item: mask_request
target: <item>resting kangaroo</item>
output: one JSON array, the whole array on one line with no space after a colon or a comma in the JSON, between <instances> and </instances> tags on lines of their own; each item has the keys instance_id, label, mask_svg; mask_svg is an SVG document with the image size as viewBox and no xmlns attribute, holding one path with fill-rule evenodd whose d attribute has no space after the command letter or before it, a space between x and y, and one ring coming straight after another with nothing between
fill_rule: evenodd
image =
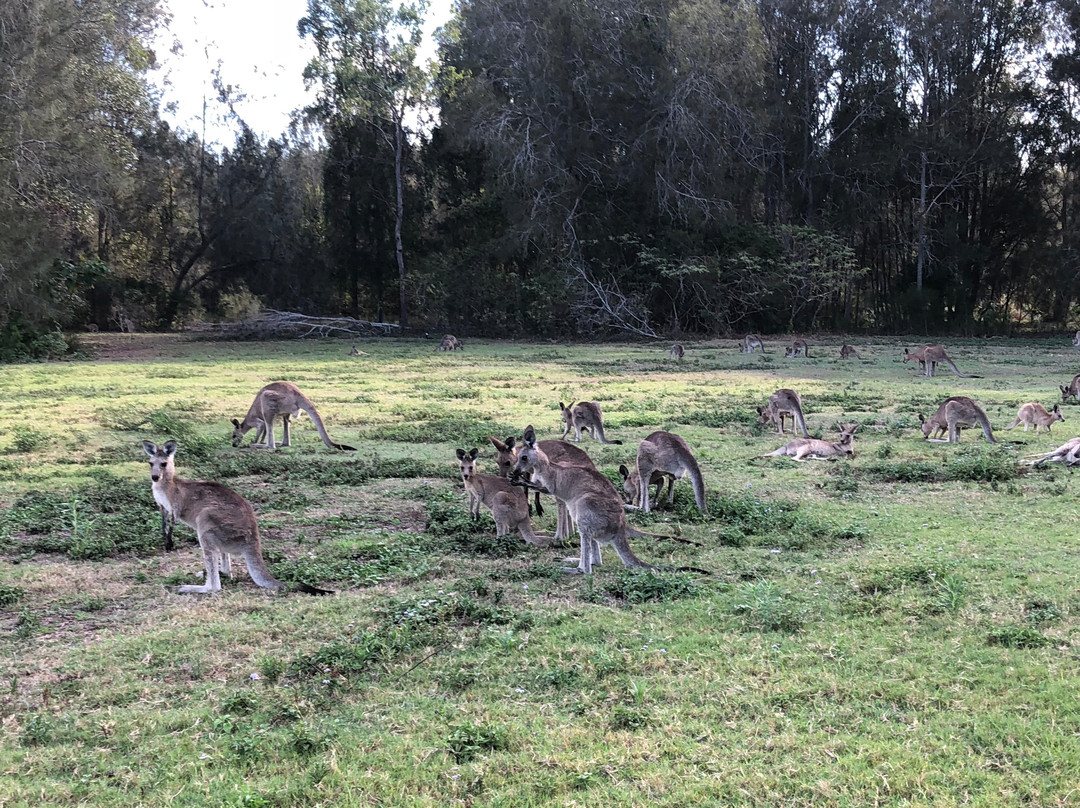
<instances>
[{"instance_id":1,"label":"resting kangaroo","mask_svg":"<svg viewBox=\"0 0 1080 808\"><path fill-rule=\"evenodd\" d=\"M1024 431L1027 432L1029 425L1034 425L1034 432L1038 432L1041 425L1048 434L1051 430L1051 424L1058 421L1064 422L1064 418L1060 411L1059 405L1055 404L1051 410L1047 411L1043 405L1035 402L1031 402L1020 406L1016 420L1005 429L1010 430L1022 423L1024 424Z\"/></svg>"},{"instance_id":2,"label":"resting kangaroo","mask_svg":"<svg viewBox=\"0 0 1080 808\"><path fill-rule=\"evenodd\" d=\"M1070 397L1075 398L1080 402L1080 375L1075 375L1068 387L1058 385L1062 395L1062 403L1067 402Z\"/></svg>"},{"instance_id":3,"label":"resting kangaroo","mask_svg":"<svg viewBox=\"0 0 1080 808\"><path fill-rule=\"evenodd\" d=\"M628 544L628 537L649 535L631 528L627 522L623 504L609 480L597 470L553 462L538 445L534 429L530 424L525 430L524 443L519 452L511 477L512 481L548 493L565 502L581 537L581 552L576 567L562 569L565 573L592 574L593 566L601 563L600 544L612 545L626 566L648 569L661 569L638 559ZM531 480L527 483L523 481L526 474Z\"/></svg>"},{"instance_id":4,"label":"resting kangaroo","mask_svg":"<svg viewBox=\"0 0 1080 808\"><path fill-rule=\"evenodd\" d=\"M542 440L537 444L553 462L596 469L587 452L572 444L562 440ZM516 438L510 435L504 443L489 435L490 441L497 451L496 460L499 476L508 478L512 473L520 447L516 446ZM564 502L557 500L557 525L554 539L565 540L573 533L573 525ZM542 514L537 491L536 496L537 515Z\"/></svg>"},{"instance_id":5,"label":"resting kangaroo","mask_svg":"<svg viewBox=\"0 0 1080 808\"><path fill-rule=\"evenodd\" d=\"M853 446L853 436L859 424L855 424L847 428L841 428L841 438L839 442L829 442L822 440L806 438L796 438L773 452L765 454L761 457L786 456L792 457L797 461L803 461L808 457L815 459L824 459L831 456L854 455Z\"/></svg>"},{"instance_id":6,"label":"resting kangaroo","mask_svg":"<svg viewBox=\"0 0 1080 808\"><path fill-rule=\"evenodd\" d=\"M325 445L334 449L355 451L354 447L336 443L330 440L322 420L313 403L294 384L287 382L274 382L263 387L258 393L242 422L234 418L232 422L234 426L232 441L234 447L239 446L245 434L252 429L257 429L254 447L276 449L272 422L277 416L282 415L284 438L281 447L290 447L290 418L298 416L301 409L308 414Z\"/></svg>"},{"instance_id":7,"label":"resting kangaroo","mask_svg":"<svg viewBox=\"0 0 1080 808\"><path fill-rule=\"evenodd\" d=\"M1032 461L1032 465L1040 465L1045 462L1055 462L1064 460L1069 466L1080 463L1080 436L1070 440L1050 452L1027 456L1038 459Z\"/></svg>"},{"instance_id":8,"label":"resting kangaroo","mask_svg":"<svg viewBox=\"0 0 1080 808\"><path fill-rule=\"evenodd\" d=\"M857 352L852 346L845 344L840 348L840 358L845 360L853 358L857 358L861 360L861 356Z\"/></svg>"},{"instance_id":9,"label":"resting kangaroo","mask_svg":"<svg viewBox=\"0 0 1080 808\"><path fill-rule=\"evenodd\" d=\"M800 353L807 358L811 358L808 351L808 345L806 341L800 338L798 338L793 341L792 345L785 350L785 357L796 357L800 355Z\"/></svg>"},{"instance_id":10,"label":"resting kangaroo","mask_svg":"<svg viewBox=\"0 0 1080 808\"><path fill-rule=\"evenodd\" d=\"M753 353L755 349L759 349L762 353L772 353L765 350L763 342L757 335L751 334L747 334L739 343L739 347L740 353Z\"/></svg>"},{"instance_id":11,"label":"resting kangaroo","mask_svg":"<svg viewBox=\"0 0 1080 808\"><path fill-rule=\"evenodd\" d=\"M202 586L188 585L177 587L179 593L208 593L221 591L219 570L231 576L230 553L244 557L251 578L258 586L273 590L284 590L286 586L271 575L262 557L260 535L254 511L249 502L230 488L216 482L183 480L175 476L174 458L179 444L171 439L159 447L153 442L143 440L143 449L150 459L150 473L154 498L162 510L195 530L203 553L206 572L205 582ZM328 591L300 584L297 588L310 594L329 594Z\"/></svg>"},{"instance_id":12,"label":"resting kangaroo","mask_svg":"<svg viewBox=\"0 0 1080 808\"><path fill-rule=\"evenodd\" d=\"M669 351L669 357L678 360L682 360L684 356L685 351L682 345L676 342Z\"/></svg>"},{"instance_id":13,"label":"resting kangaroo","mask_svg":"<svg viewBox=\"0 0 1080 808\"><path fill-rule=\"evenodd\" d=\"M770 395L767 406L757 408L759 416L759 425L770 423L777 427L780 433L784 434L784 416L790 417L793 423L792 429L794 433L796 424L804 437L809 437L802 410L800 396L796 391L789 389L780 389Z\"/></svg>"},{"instance_id":14,"label":"resting kangaroo","mask_svg":"<svg viewBox=\"0 0 1080 808\"><path fill-rule=\"evenodd\" d=\"M459 447L456 451L460 471L469 499L469 508L471 516L478 518L481 504L491 510L496 526L496 536L501 537L516 529L527 543L537 546L545 546L547 542L540 539L532 530L529 517L527 492L515 487L502 477L480 474L476 469L477 448L473 448L469 453Z\"/></svg>"},{"instance_id":15,"label":"resting kangaroo","mask_svg":"<svg viewBox=\"0 0 1080 808\"><path fill-rule=\"evenodd\" d=\"M594 438L605 444L612 445L622 445L622 440L607 440L605 436L600 405L596 402L582 401L575 406L573 402L565 406L560 401L559 405L565 428L561 439L565 439L568 433L573 429L575 433L574 442L580 442L582 437L582 431L586 430Z\"/></svg>"},{"instance_id":16,"label":"resting kangaroo","mask_svg":"<svg viewBox=\"0 0 1080 808\"><path fill-rule=\"evenodd\" d=\"M947 431L949 443L959 442L959 432L961 427L981 426L987 441L991 443L997 443L985 412L970 398L959 396L946 399L930 419L926 419L920 414L921 428L925 439L935 442L942 442L938 437L931 437L932 433L937 436Z\"/></svg>"},{"instance_id":17,"label":"resting kangaroo","mask_svg":"<svg viewBox=\"0 0 1080 808\"><path fill-rule=\"evenodd\" d=\"M707 514L706 494L702 475L698 463L684 439L677 435L664 431L658 431L651 434L639 444L635 469L631 473L625 465L620 465L619 471L624 483L624 492L630 504L648 513L651 509L650 486L657 485L656 500L660 499L665 479L668 484L668 504L673 504L673 485L676 478L689 477L693 487L696 505L703 514Z\"/></svg>"},{"instance_id":18,"label":"resting kangaroo","mask_svg":"<svg viewBox=\"0 0 1080 808\"><path fill-rule=\"evenodd\" d=\"M946 353L943 345L927 345L922 348L909 352L905 347L903 362L918 361L923 370L922 375L934 378L937 364L946 363L953 369L957 376L964 378L982 378L980 376L961 373L953 361Z\"/></svg>"}]
</instances>

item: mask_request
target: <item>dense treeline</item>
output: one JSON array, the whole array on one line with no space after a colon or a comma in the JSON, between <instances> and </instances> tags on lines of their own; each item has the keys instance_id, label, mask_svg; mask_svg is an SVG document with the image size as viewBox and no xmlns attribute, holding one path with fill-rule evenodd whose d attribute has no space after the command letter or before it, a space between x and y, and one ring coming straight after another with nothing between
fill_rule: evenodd
<instances>
[{"instance_id":1,"label":"dense treeline","mask_svg":"<svg viewBox=\"0 0 1080 808\"><path fill-rule=\"evenodd\" d=\"M297 30L318 52L306 73L319 98L303 115L323 136L261 140L241 124L234 146L217 153L162 120L145 76L155 57L147 46L161 21L156 0L30 0L0 6L0 353L10 356L60 348L58 328L174 328L205 317L241 318L261 305L481 334L711 334L751 330L867 329L978 333L1076 326L1080 286L1077 165L1080 130L1080 2L889 0L664 0L464 0L441 34L438 64L421 66L416 55L424 9L376 0L312 0Z\"/></svg>"}]
</instances>

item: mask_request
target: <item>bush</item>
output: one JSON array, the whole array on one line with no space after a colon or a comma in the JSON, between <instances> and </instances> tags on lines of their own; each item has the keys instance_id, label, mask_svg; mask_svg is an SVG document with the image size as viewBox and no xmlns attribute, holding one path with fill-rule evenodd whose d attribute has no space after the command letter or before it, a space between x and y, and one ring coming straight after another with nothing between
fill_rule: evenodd
<instances>
[{"instance_id":1,"label":"bush","mask_svg":"<svg viewBox=\"0 0 1080 808\"><path fill-rule=\"evenodd\" d=\"M1037 648L1052 645L1053 640L1043 635L1037 630L1028 626L1012 625L1006 625L991 630L987 637L989 644L1013 648Z\"/></svg>"},{"instance_id":2,"label":"bush","mask_svg":"<svg viewBox=\"0 0 1080 808\"><path fill-rule=\"evenodd\" d=\"M446 740L446 748L457 764L466 763L483 754L508 748L508 733L504 728L468 723L452 726Z\"/></svg>"}]
</instances>

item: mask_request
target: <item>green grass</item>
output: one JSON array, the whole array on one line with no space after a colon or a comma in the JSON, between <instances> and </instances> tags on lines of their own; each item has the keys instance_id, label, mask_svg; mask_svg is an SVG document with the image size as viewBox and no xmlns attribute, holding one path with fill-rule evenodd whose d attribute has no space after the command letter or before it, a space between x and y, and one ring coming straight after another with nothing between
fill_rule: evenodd
<instances>
[{"instance_id":1,"label":"green grass","mask_svg":"<svg viewBox=\"0 0 1080 808\"><path fill-rule=\"evenodd\" d=\"M1028 400L1052 405L1076 368L1069 341L947 341L958 367L984 379L918 378L899 356L917 340L858 340L862 363L831 360L843 340L811 341L818 361L741 356L731 340L688 345L684 363L668 362L666 345L533 345L469 340L468 355L434 353L426 340L370 340L357 360L341 342L223 343L154 335L95 335L96 359L4 367L0 422L0 684L0 804L70 806L493 806L605 805L978 806L1075 804L1080 771L1080 679L1073 639L1080 627L1077 485L1069 468L1030 468L1017 461L1076 435L1074 405L1051 436L1002 431L996 448L968 429L958 446L923 442L917 419L950 395L971 395L1000 430ZM637 442L655 429L675 430L693 447L705 475L710 515L697 513L688 481L677 481L674 505L628 519L653 537L631 540L637 556L663 567L701 567L713 573L626 570L609 548L597 573L587 579L558 572L577 546L537 550L468 515L453 451L479 446L486 471L495 470L488 435L504 438L533 423L543 439L561 435L558 401L600 400L614 446L582 443L606 473L633 462ZM180 475L222 481L248 498L258 512L266 559L277 578L333 588L332 598L266 595L241 572L217 597L179 596L169 587L199 579L202 563L192 530L177 525L178 551L165 555L140 441L178 439ZM318 406L332 438L359 451L329 451L305 417L294 421L292 447L274 452L230 446L230 418L243 415L260 386L282 378L296 382ZM758 426L755 408L780 386L801 391L811 432L831 440L837 422L860 424L853 459L802 463L760 456L788 440ZM533 527L552 532L556 507L549 498Z\"/></svg>"}]
</instances>

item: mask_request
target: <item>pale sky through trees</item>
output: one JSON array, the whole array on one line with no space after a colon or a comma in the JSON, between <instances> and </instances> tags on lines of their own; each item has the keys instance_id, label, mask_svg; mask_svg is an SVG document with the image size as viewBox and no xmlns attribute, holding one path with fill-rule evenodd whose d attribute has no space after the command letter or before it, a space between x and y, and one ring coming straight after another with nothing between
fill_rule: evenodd
<instances>
[{"instance_id":1,"label":"pale sky through trees","mask_svg":"<svg viewBox=\"0 0 1080 808\"><path fill-rule=\"evenodd\" d=\"M306 14L308 0L164 0L164 6L173 18L158 40L157 56L162 68L150 75L153 82L162 89L163 117L185 130L200 134L203 97L207 100L206 139L209 145L231 146L238 125L226 119L228 110L217 102L212 73L219 65L223 82L234 87L234 94L244 98L235 105L237 113L261 138L274 137L287 130L292 111L309 103L314 97L304 89L302 74L315 49L297 35L297 21ZM434 57L433 31L449 17L451 0L429 0L423 61ZM170 102L177 108L171 112L163 109ZM178 52L172 53L174 41L181 46Z\"/></svg>"}]
</instances>

